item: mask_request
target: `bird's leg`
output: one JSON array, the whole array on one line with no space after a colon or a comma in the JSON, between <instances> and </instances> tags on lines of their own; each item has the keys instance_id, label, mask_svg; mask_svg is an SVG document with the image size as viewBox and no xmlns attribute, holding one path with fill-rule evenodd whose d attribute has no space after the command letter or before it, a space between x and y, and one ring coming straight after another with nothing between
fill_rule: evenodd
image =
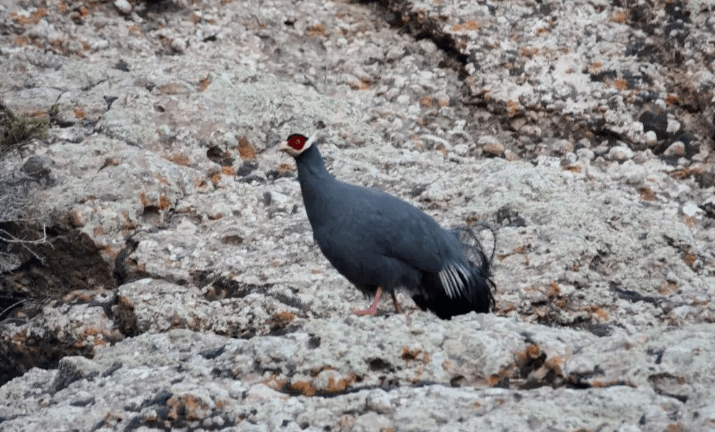
<instances>
[{"instance_id":1,"label":"bird's leg","mask_svg":"<svg viewBox=\"0 0 715 432\"><path fill-rule=\"evenodd\" d=\"M353 311L354 314L359 315L364 315L368 314L372 316L376 314L378 302L380 297L382 293L382 287L378 287L377 291L376 291L374 300L371 307L369 308L370 309Z\"/></svg>"},{"instance_id":2,"label":"bird's leg","mask_svg":"<svg viewBox=\"0 0 715 432\"><path fill-rule=\"evenodd\" d=\"M403 313L403 311L399 303L395 293L396 292L392 291L390 293L393 301L396 312L396 313L401 314Z\"/></svg>"}]
</instances>

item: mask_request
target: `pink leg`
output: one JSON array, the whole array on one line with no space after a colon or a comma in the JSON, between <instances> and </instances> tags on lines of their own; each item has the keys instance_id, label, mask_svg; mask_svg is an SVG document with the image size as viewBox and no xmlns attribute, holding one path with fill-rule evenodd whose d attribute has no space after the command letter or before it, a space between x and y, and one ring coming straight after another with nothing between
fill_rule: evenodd
<instances>
[{"instance_id":1,"label":"pink leg","mask_svg":"<svg viewBox=\"0 0 715 432\"><path fill-rule=\"evenodd\" d=\"M393 291L391 292L390 292L396 312L396 313L401 314L403 313L403 311L398 301L394 291Z\"/></svg>"},{"instance_id":2,"label":"pink leg","mask_svg":"<svg viewBox=\"0 0 715 432\"><path fill-rule=\"evenodd\" d=\"M378 287L377 291L376 291L374 300L371 307L369 309L363 310L352 311L354 314L359 315L364 315L368 314L372 316L376 314L378 302L382 293L382 288Z\"/></svg>"}]
</instances>

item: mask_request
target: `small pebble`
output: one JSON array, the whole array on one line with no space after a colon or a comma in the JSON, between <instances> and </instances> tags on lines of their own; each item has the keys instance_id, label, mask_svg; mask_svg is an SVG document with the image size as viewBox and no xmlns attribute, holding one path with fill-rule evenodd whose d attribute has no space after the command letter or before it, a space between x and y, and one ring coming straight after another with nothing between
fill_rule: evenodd
<instances>
[{"instance_id":1,"label":"small pebble","mask_svg":"<svg viewBox=\"0 0 715 432\"><path fill-rule=\"evenodd\" d=\"M686 153L686 149L684 143L679 141L677 141L672 144L664 151L663 155L666 156L684 156Z\"/></svg>"},{"instance_id":2,"label":"small pebble","mask_svg":"<svg viewBox=\"0 0 715 432\"><path fill-rule=\"evenodd\" d=\"M126 0L115 0L114 5L122 14L127 15L131 13L132 11L132 5Z\"/></svg>"},{"instance_id":3,"label":"small pebble","mask_svg":"<svg viewBox=\"0 0 715 432\"><path fill-rule=\"evenodd\" d=\"M628 160L633 158L634 154L630 148L623 146L616 146L612 147L608 153L608 160L623 161Z\"/></svg>"}]
</instances>

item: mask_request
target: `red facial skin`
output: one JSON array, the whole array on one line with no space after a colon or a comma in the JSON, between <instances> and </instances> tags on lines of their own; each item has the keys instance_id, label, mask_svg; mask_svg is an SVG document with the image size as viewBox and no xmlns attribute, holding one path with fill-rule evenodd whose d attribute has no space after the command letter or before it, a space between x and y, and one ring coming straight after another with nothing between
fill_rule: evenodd
<instances>
[{"instance_id":1,"label":"red facial skin","mask_svg":"<svg viewBox=\"0 0 715 432\"><path fill-rule=\"evenodd\" d=\"M287 141L287 145L297 151L298 151L302 150L307 141L307 137L304 136L299 134L293 134L288 137Z\"/></svg>"}]
</instances>

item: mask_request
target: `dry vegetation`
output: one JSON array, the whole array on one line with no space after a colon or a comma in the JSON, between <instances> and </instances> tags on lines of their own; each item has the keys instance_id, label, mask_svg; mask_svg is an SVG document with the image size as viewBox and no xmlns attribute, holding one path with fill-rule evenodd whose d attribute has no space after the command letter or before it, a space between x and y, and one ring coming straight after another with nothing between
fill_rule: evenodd
<instances>
[{"instance_id":1,"label":"dry vegetation","mask_svg":"<svg viewBox=\"0 0 715 432\"><path fill-rule=\"evenodd\" d=\"M28 209L31 203L31 192L33 185L37 180L36 173L31 168L33 164L27 164L21 169L9 170L0 167L0 272L12 268L19 247L36 256L29 246L44 242L46 238L43 232L39 237L31 233L31 238L18 237L17 232L18 225L27 221ZM17 115L0 102L0 162L14 152L19 151L32 140L46 138L49 122L48 118L38 118L26 115Z\"/></svg>"}]
</instances>

